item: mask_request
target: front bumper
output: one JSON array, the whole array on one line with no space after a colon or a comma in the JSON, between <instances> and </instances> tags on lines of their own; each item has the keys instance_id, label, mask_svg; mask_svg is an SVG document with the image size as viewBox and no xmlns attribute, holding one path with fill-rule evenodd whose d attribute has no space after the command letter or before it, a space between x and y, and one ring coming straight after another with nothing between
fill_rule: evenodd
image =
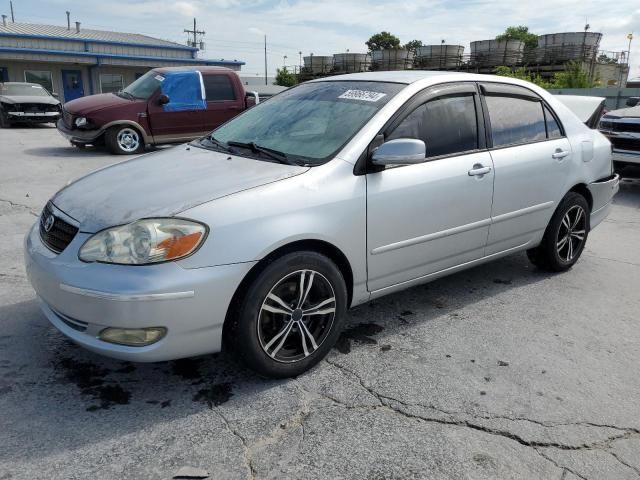
<instances>
[{"instance_id":1,"label":"front bumper","mask_svg":"<svg viewBox=\"0 0 640 480\"><path fill-rule=\"evenodd\" d=\"M57 122L61 117L60 112L31 112L9 111L7 115L8 120L13 121L36 123L40 123Z\"/></svg>"},{"instance_id":2,"label":"front bumper","mask_svg":"<svg viewBox=\"0 0 640 480\"><path fill-rule=\"evenodd\" d=\"M594 228L607 217L611 208L613 198L619 190L619 175L615 174L610 177L589 184L588 187L592 197L592 209L590 219L590 226L592 230Z\"/></svg>"},{"instance_id":3,"label":"front bumper","mask_svg":"<svg viewBox=\"0 0 640 480\"><path fill-rule=\"evenodd\" d=\"M104 130L100 128L91 130L69 129L64 123L63 119L60 118L56 123L56 127L60 134L68 140L74 142L74 143L87 144L91 143L103 134Z\"/></svg>"},{"instance_id":4,"label":"front bumper","mask_svg":"<svg viewBox=\"0 0 640 480\"><path fill-rule=\"evenodd\" d=\"M90 235L80 232L59 256L47 249L40 239L37 222L25 238L25 264L28 277L42 304L42 312L56 328L73 341L90 350L107 356L124 360L144 362L162 361L216 352L221 349L223 323L232 297L240 283L253 265L249 263L190 269L183 268L176 262L145 266L129 266L82 262L77 257L78 250ZM98 337L99 332L106 327L134 328L155 327L167 327L167 335L152 345L141 347L122 346L102 341Z\"/></svg>"}]
</instances>

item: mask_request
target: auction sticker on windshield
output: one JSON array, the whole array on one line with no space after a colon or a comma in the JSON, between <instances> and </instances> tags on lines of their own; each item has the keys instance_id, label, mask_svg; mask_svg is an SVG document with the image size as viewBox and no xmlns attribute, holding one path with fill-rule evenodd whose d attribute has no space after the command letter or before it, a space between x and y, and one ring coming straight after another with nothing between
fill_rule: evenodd
<instances>
[{"instance_id":1,"label":"auction sticker on windshield","mask_svg":"<svg viewBox=\"0 0 640 480\"><path fill-rule=\"evenodd\" d=\"M358 100L372 102L376 102L385 96L386 96L386 93L377 92L373 91L357 90L348 90L338 97L340 99L345 99Z\"/></svg>"}]
</instances>

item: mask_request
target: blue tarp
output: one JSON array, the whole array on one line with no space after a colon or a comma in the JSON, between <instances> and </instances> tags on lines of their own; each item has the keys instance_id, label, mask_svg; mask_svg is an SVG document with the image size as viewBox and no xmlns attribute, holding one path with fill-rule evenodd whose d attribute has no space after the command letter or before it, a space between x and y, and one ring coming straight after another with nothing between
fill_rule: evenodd
<instances>
[{"instance_id":1,"label":"blue tarp","mask_svg":"<svg viewBox=\"0 0 640 480\"><path fill-rule=\"evenodd\" d=\"M161 92L169 97L170 101L163 106L165 111L205 110L207 108L201 74L199 71L178 71L165 74L164 79L161 84Z\"/></svg>"}]
</instances>

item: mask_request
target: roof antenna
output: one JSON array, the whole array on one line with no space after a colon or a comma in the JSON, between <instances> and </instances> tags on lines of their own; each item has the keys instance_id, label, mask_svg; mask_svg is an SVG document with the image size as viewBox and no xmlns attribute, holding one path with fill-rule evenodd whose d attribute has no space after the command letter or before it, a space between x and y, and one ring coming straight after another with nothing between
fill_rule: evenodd
<instances>
[{"instance_id":1,"label":"roof antenna","mask_svg":"<svg viewBox=\"0 0 640 480\"><path fill-rule=\"evenodd\" d=\"M10 0L10 8L12 23L15 23L15 21L13 5L12 1Z\"/></svg>"},{"instance_id":2,"label":"roof antenna","mask_svg":"<svg viewBox=\"0 0 640 480\"><path fill-rule=\"evenodd\" d=\"M66 11L67 21L67 30L70 30L70 11Z\"/></svg>"}]
</instances>

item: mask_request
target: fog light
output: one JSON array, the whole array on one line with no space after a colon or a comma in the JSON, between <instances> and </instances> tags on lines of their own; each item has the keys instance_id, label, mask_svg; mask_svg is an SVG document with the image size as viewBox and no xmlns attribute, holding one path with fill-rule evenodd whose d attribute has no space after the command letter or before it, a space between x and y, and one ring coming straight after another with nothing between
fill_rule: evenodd
<instances>
[{"instance_id":1,"label":"fog light","mask_svg":"<svg viewBox=\"0 0 640 480\"><path fill-rule=\"evenodd\" d=\"M154 343L160 340L166 335L167 329L163 327L148 327L150 328L135 329L107 328L101 331L99 335L99 339L111 343L129 346L146 346Z\"/></svg>"}]
</instances>

